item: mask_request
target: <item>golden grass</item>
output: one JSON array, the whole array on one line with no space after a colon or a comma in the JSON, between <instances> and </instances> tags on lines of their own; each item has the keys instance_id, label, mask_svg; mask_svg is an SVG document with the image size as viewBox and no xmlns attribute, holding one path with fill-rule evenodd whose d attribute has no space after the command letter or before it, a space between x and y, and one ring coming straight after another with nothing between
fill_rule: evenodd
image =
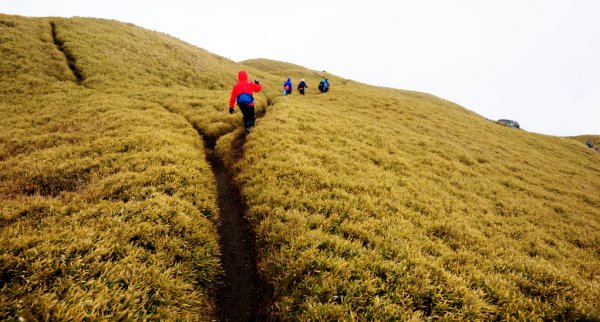
<instances>
[{"instance_id":1,"label":"golden grass","mask_svg":"<svg viewBox=\"0 0 600 322\"><path fill-rule=\"evenodd\" d=\"M571 140L534 134L501 126L451 103L426 94L370 87L333 78L331 93L285 97L271 110L248 139L245 160L238 166L243 193L249 205L251 218L257 229L263 269L275 285L275 303L271 311L275 319L327 320L465 319L470 320L600 319L600 157L589 152L581 144ZM319 79L306 77L311 85ZM306 72L297 70L297 78ZM293 73L286 69L281 75Z\"/></svg>"},{"instance_id":2,"label":"golden grass","mask_svg":"<svg viewBox=\"0 0 600 322\"><path fill-rule=\"evenodd\" d=\"M600 156L573 139L538 135L501 126L447 101L427 94L373 87L290 64L260 59L238 64L183 43L175 38L118 22L95 19L24 18L0 15L0 232L0 318L51 320L109 319L210 320L214 315L213 291L219 276L216 191L199 134L218 139L216 153L235 170L258 238L261 270L275 288L272 320L396 320L451 319L600 320ZM268 110L247 139L244 159L236 163L231 147L241 133L241 113L226 114L230 90L241 67L265 86L265 93L256 95L258 111ZM85 79L78 85L63 55L53 43L49 21ZM287 77L308 80L308 95L281 96L282 83ZM323 75L331 80L331 93L317 94L317 83Z\"/></svg>"},{"instance_id":3,"label":"golden grass","mask_svg":"<svg viewBox=\"0 0 600 322\"><path fill-rule=\"evenodd\" d=\"M2 43L0 124L0 319L55 320L109 319L207 320L214 316L213 288L220 272L216 227L218 217L214 179L203 153L201 139L194 128L182 117L165 110L162 105L143 99L141 94L154 79L141 73L139 86L134 87L126 81L136 75L130 70L123 74L107 65L107 70L116 74L97 75L105 62L113 60L110 56L85 57L86 52L77 50L96 40L90 33L109 38L110 30L127 30L145 36L150 44L154 33L112 22L81 19L66 20L55 19L58 35L75 58L86 79L81 86L77 85L64 56L54 45L50 31L50 20L2 16L1 20L14 22L14 27L1 29ZM117 39L112 41L132 43L132 39ZM83 25L88 33L75 32Z\"/></svg>"},{"instance_id":4,"label":"golden grass","mask_svg":"<svg viewBox=\"0 0 600 322\"><path fill-rule=\"evenodd\" d=\"M580 136L572 137L572 138L584 143L588 140L590 140L595 148L600 148L600 135L582 135Z\"/></svg>"}]
</instances>

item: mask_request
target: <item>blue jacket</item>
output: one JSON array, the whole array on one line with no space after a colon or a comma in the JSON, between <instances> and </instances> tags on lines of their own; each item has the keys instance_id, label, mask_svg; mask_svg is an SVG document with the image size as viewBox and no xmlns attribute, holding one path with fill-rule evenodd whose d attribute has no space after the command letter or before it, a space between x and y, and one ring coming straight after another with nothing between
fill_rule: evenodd
<instances>
[{"instance_id":1,"label":"blue jacket","mask_svg":"<svg viewBox=\"0 0 600 322\"><path fill-rule=\"evenodd\" d=\"M301 81L298 86L298 89L303 88L308 88L308 87L305 82L306 81Z\"/></svg>"},{"instance_id":2,"label":"blue jacket","mask_svg":"<svg viewBox=\"0 0 600 322\"><path fill-rule=\"evenodd\" d=\"M286 82L284 84L284 89L287 86L289 86L290 91L292 88L292 83L290 78L288 78Z\"/></svg>"}]
</instances>

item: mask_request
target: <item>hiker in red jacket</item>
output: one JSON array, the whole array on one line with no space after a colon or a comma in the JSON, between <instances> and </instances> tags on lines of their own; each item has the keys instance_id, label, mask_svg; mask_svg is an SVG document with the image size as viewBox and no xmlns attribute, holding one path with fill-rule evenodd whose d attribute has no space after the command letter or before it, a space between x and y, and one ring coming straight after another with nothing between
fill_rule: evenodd
<instances>
[{"instance_id":1,"label":"hiker in red jacket","mask_svg":"<svg viewBox=\"0 0 600 322\"><path fill-rule=\"evenodd\" d=\"M259 92L263 89L258 81L254 79L254 83L249 82L247 74L243 69L238 74L239 82L233 87L230 99L229 108L229 113L234 114L234 105L236 102L242 112L243 116L244 126L247 133L253 128L255 120L255 116L253 92Z\"/></svg>"}]
</instances>

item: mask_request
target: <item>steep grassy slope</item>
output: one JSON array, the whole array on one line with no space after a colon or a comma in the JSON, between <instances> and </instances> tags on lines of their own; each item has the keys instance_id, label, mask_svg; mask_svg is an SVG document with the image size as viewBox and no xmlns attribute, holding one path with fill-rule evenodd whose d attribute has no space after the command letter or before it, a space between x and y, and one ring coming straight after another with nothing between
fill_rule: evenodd
<instances>
[{"instance_id":1,"label":"steep grassy slope","mask_svg":"<svg viewBox=\"0 0 600 322\"><path fill-rule=\"evenodd\" d=\"M231 88L237 81L237 73L241 66L231 61L186 44L166 34L153 33L135 26L116 22L107 23L103 20L75 18L57 21L57 35L73 41L65 41L65 47L76 51L79 58L77 64L85 78L84 85L108 93L114 93L130 98L157 103L170 111L184 115L199 132L212 136L219 136L236 128L240 123L241 113L231 116L226 113ZM267 87L267 95L274 96L273 90L278 79L266 73L249 68L249 76L260 79ZM259 111L264 110L268 100L263 93L256 96L258 102L257 107Z\"/></svg>"},{"instance_id":2,"label":"steep grassy slope","mask_svg":"<svg viewBox=\"0 0 600 322\"><path fill-rule=\"evenodd\" d=\"M94 19L37 19L0 15L0 214L0 319L111 319L209 320L215 316L213 290L220 274L215 183L203 151L202 138L219 138L217 152L236 172L260 246L260 266L276 291L269 311L273 320L520 319L600 319L600 156L573 139L543 136L501 126L447 101L426 94L372 87L291 64L260 59L238 64L183 43L172 37L118 22ZM256 95L258 111L270 110L246 139L245 151L232 151L232 144L239 142L241 113L226 114L230 88L240 67L265 84L266 93ZM282 82L291 75L295 85L303 77L309 82L308 96L281 96ZM317 82L325 75L333 85L331 93L317 94Z\"/></svg>"},{"instance_id":3,"label":"steep grassy slope","mask_svg":"<svg viewBox=\"0 0 600 322\"><path fill-rule=\"evenodd\" d=\"M534 134L498 125L447 101L425 94L372 87L332 78L332 92L325 94L287 96L262 122L247 142L245 160L238 166L251 217L257 228L264 269L275 284L274 316L279 319L296 318L303 320L341 319L374 320L440 319L600 319L600 157L574 140ZM319 77L305 70L260 60L244 62L282 76L306 77L314 88Z\"/></svg>"},{"instance_id":4,"label":"steep grassy slope","mask_svg":"<svg viewBox=\"0 0 600 322\"><path fill-rule=\"evenodd\" d=\"M216 227L217 214L214 180L202 150L203 144L196 131L184 118L168 111L160 104L144 98L154 92L152 86L161 89L172 83L177 86L219 87L221 74L231 70L220 65L224 60L165 36L120 23L88 19L37 19L0 15L0 44L2 55L0 63L0 285L0 320L22 317L27 319L78 320L85 318L136 319L208 319L214 315L213 289L219 272ZM57 43L72 57L84 80L78 83ZM180 90L172 92L173 100L180 100ZM56 41L52 35L51 21L55 26ZM217 66L215 71L205 66Z\"/></svg>"}]
</instances>

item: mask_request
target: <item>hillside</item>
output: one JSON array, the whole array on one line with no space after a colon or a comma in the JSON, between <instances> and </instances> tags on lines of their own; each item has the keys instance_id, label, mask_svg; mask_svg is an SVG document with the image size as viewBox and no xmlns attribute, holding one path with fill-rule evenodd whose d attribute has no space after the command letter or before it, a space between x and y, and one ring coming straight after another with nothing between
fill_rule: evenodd
<instances>
[{"instance_id":1,"label":"hillside","mask_svg":"<svg viewBox=\"0 0 600 322\"><path fill-rule=\"evenodd\" d=\"M244 163L240 167L243 190L250 205L249 213L258 229L261 255L269 261L262 266L276 282L277 313L281 316L297 315L302 319L332 319L356 317L375 320L450 317L460 319L598 319L600 235L598 231L600 202L600 157L571 139L546 136L508 128L487 120L452 103L427 94L377 88L334 79L331 93L305 97L291 96L270 112L247 145ZM286 68L282 73L270 67L271 72L282 76L292 73Z\"/></svg>"},{"instance_id":2,"label":"hillside","mask_svg":"<svg viewBox=\"0 0 600 322\"><path fill-rule=\"evenodd\" d=\"M200 320L262 317L274 320L408 320L412 319L523 320L600 320L600 156L573 138L552 137L509 128L487 120L465 108L429 94L376 87L288 63L259 59L236 63L168 36L116 21L85 18L26 18L0 14L0 241L0 320L49 320L118 319ZM241 115L226 113L230 90L241 68L260 81L266 91L255 96L260 117L253 132L246 136L241 130ZM308 95L281 96L281 85L287 77L307 79ZM317 94L317 82L324 76L333 84L330 93ZM243 242L229 243L228 232L237 229ZM238 285L230 278L237 273L251 279ZM224 312L254 298L233 316ZM241 211L236 222L227 220ZM251 266L241 273L239 266Z\"/></svg>"},{"instance_id":3,"label":"hillside","mask_svg":"<svg viewBox=\"0 0 600 322\"><path fill-rule=\"evenodd\" d=\"M121 62L112 61L108 42L134 44L137 36L157 45L171 42L208 60L201 51L164 36L120 23L88 19L39 19L1 16L0 34L3 57L0 63L0 123L0 230L0 320L21 317L27 320L80 320L84 318L139 319L204 319L214 314L213 286L220 272L216 225L218 218L214 181L210 167L204 160L203 144L196 131L184 118L170 112L155 102L140 98L142 85L150 93L149 83L163 78L145 74L138 88L133 87L135 71L125 72L125 67L138 52L120 56ZM66 56L58 49L60 43L73 59L83 79L79 81L68 66ZM108 52L94 49L95 56L85 56L78 48L87 48L84 40L103 46ZM175 66L152 69L162 75ZM119 39L119 33L129 33L129 38ZM107 43L95 42L96 38L106 39Z\"/></svg>"}]
</instances>

